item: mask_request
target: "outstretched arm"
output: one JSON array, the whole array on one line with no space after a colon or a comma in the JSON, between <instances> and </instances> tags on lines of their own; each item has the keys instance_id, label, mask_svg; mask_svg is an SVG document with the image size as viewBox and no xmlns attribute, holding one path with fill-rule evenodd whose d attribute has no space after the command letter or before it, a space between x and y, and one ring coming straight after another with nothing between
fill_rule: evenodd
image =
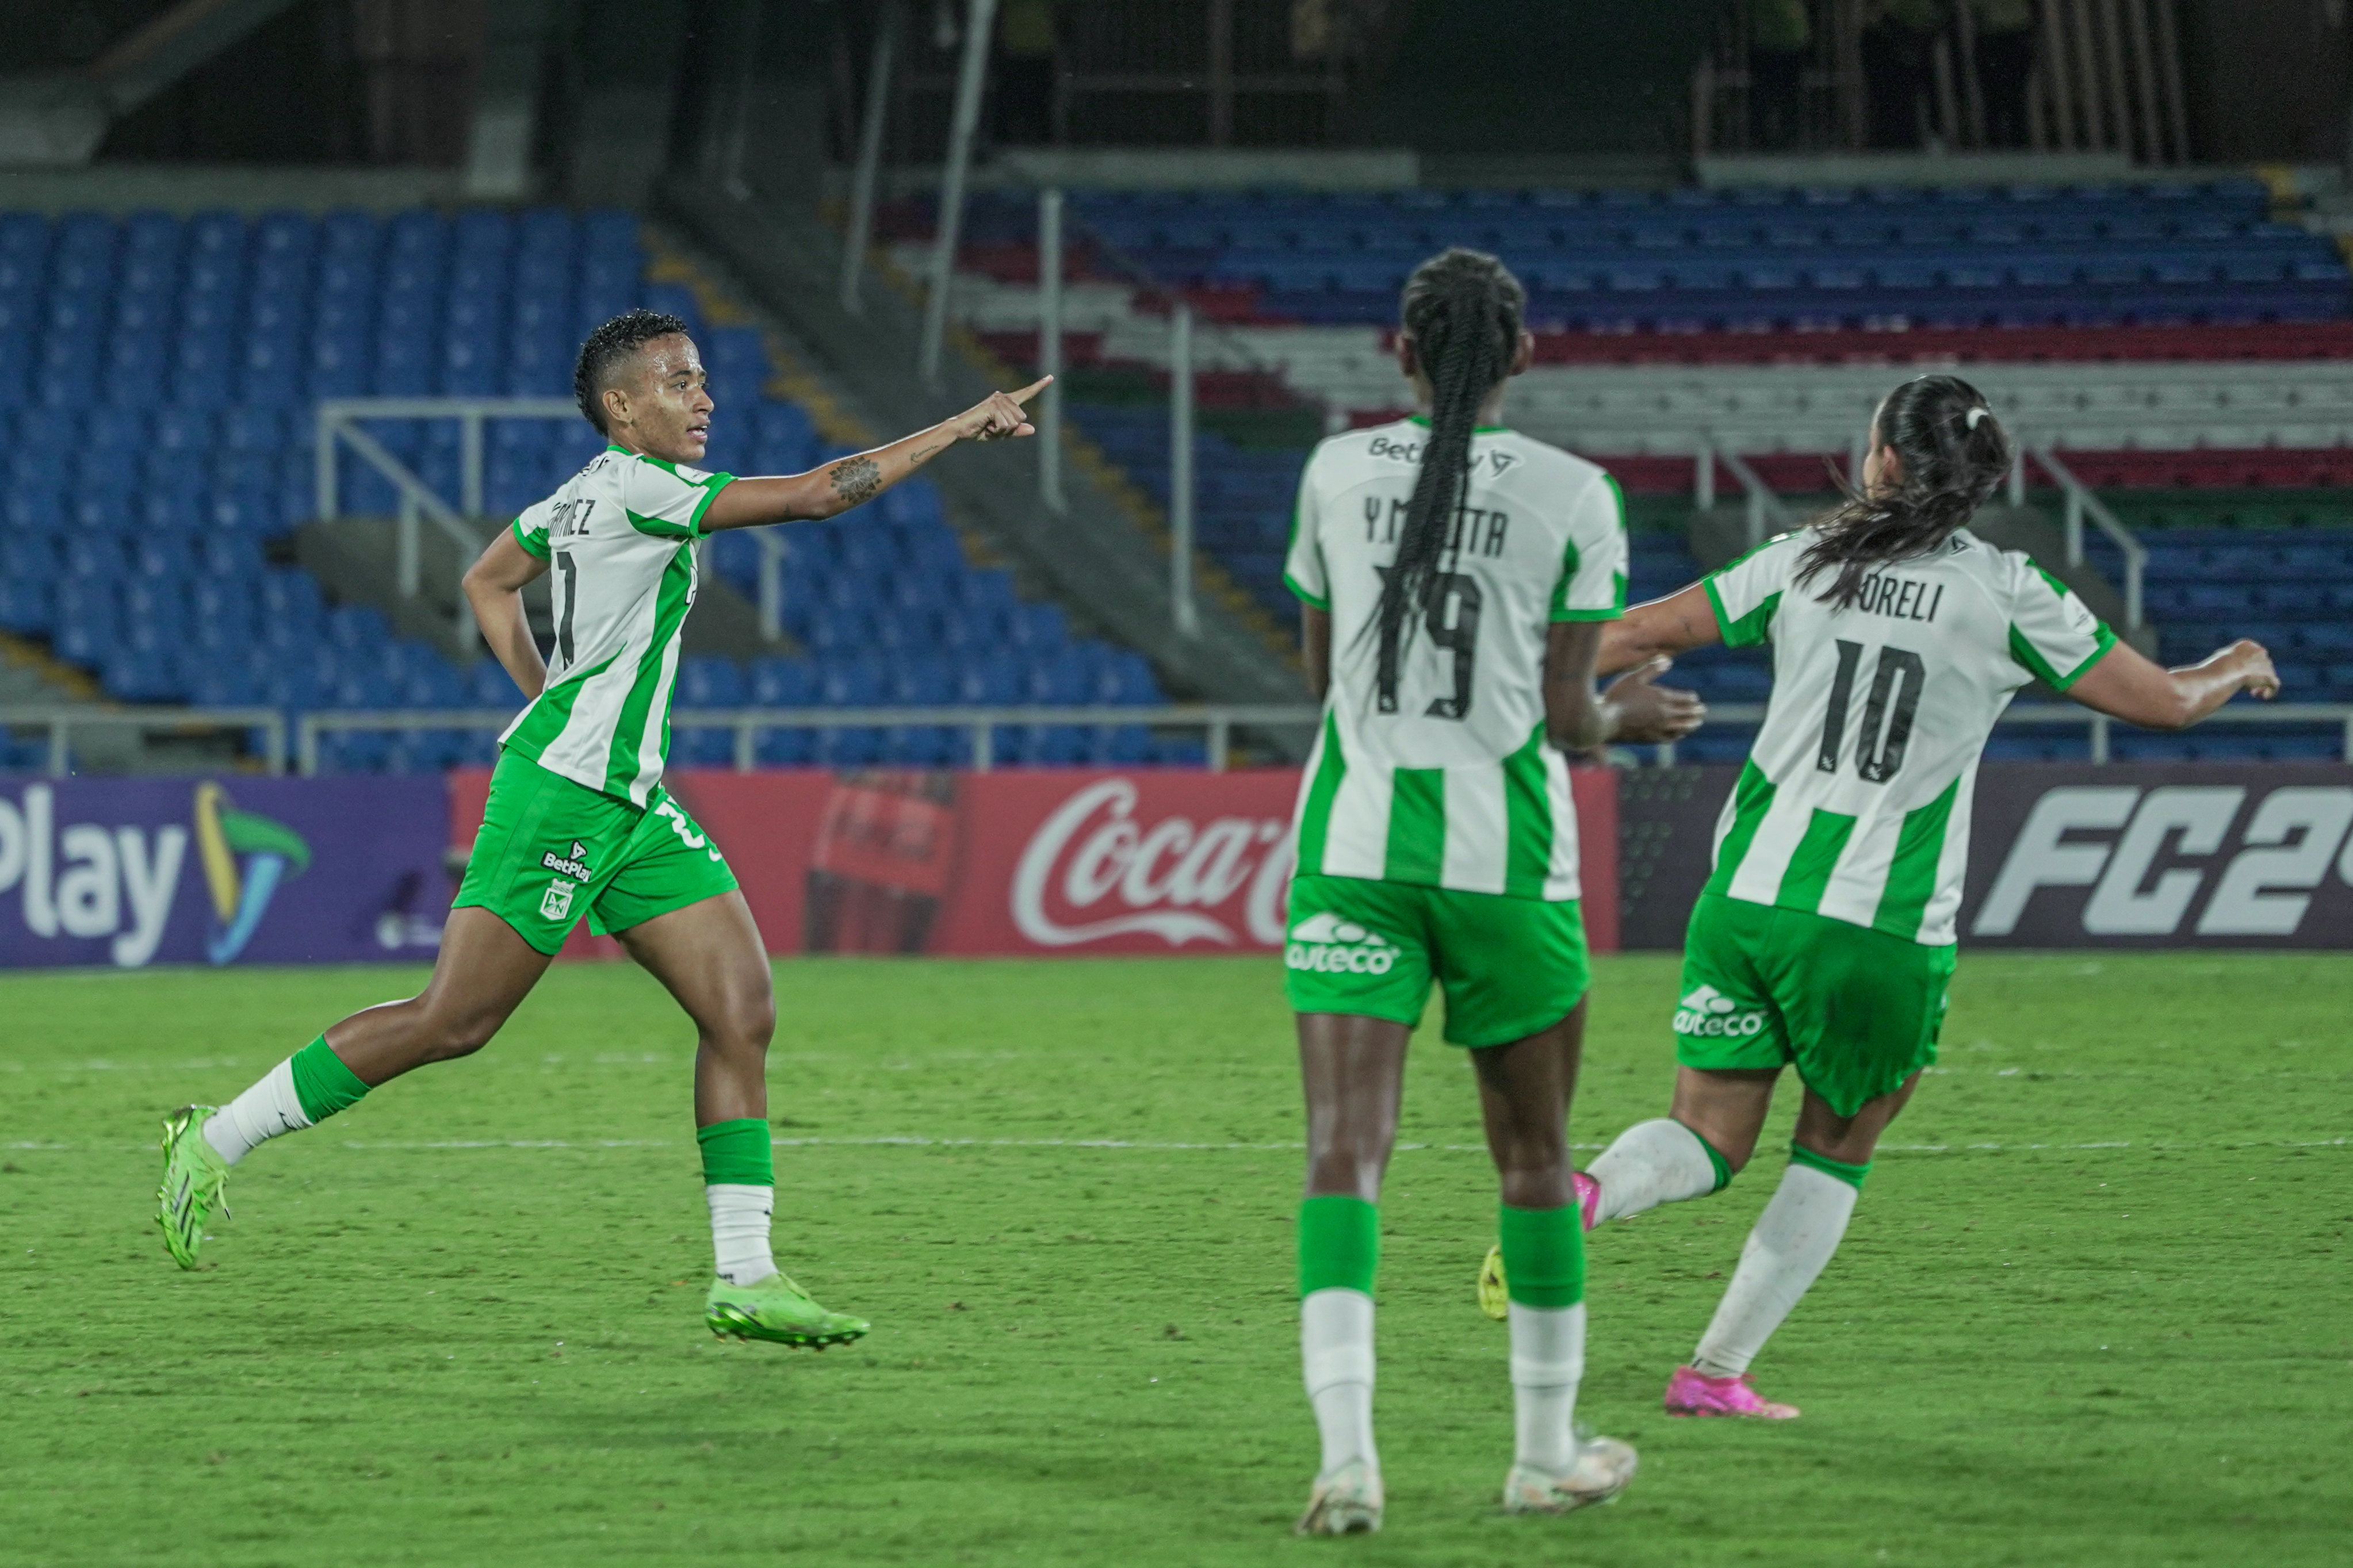
<instances>
[{"instance_id":1,"label":"outstretched arm","mask_svg":"<svg viewBox=\"0 0 2353 1568\"><path fill-rule=\"evenodd\" d=\"M800 475L738 479L718 493L701 521L704 532L790 521L828 519L871 499L912 476L918 468L960 440L990 441L1034 435L1022 406L1053 378L1046 377L1014 394L997 393L964 413L881 447L843 458Z\"/></svg>"},{"instance_id":2,"label":"outstretched arm","mask_svg":"<svg viewBox=\"0 0 2353 1568\"><path fill-rule=\"evenodd\" d=\"M1719 644L1723 638L1705 584L1696 583L1670 595L1630 607L1621 618L1605 623L1597 662L1598 671L1604 676L1631 669L1655 658L1669 658L1694 647Z\"/></svg>"},{"instance_id":3,"label":"outstretched arm","mask_svg":"<svg viewBox=\"0 0 2353 1568\"><path fill-rule=\"evenodd\" d=\"M2089 708L2147 728L2178 731L2197 724L2242 689L2266 701L2277 696L2280 683L2267 651L2257 642L2242 639L2191 666L2162 668L2120 641L2068 688L2065 695Z\"/></svg>"},{"instance_id":4,"label":"outstretched arm","mask_svg":"<svg viewBox=\"0 0 2353 1568\"><path fill-rule=\"evenodd\" d=\"M549 562L524 550L509 529L501 529L463 579L462 586L481 633L490 648L526 697L536 697L545 685L545 662L532 636L521 594L524 585L548 572Z\"/></svg>"},{"instance_id":5,"label":"outstretched arm","mask_svg":"<svg viewBox=\"0 0 2353 1568\"><path fill-rule=\"evenodd\" d=\"M1548 633L1544 684L1547 739L1563 751L1588 751L1613 741L1647 743L1676 741L1696 729L1704 718L1704 707L1692 691L1655 686L1654 682L1670 666L1665 658L1648 660L1599 693L1593 687L1598 658L1609 629L1620 622L1552 622Z\"/></svg>"}]
</instances>

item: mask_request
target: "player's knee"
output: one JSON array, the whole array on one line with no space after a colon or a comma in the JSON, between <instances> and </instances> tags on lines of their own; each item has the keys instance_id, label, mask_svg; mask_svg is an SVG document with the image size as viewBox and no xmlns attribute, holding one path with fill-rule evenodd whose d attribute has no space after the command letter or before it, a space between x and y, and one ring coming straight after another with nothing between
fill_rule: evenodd
<instances>
[{"instance_id":1,"label":"player's knee","mask_svg":"<svg viewBox=\"0 0 2353 1568\"><path fill-rule=\"evenodd\" d=\"M495 1034L502 1019L477 1015L473 1016L427 1016L425 1031L426 1060L441 1061L461 1058L482 1049Z\"/></svg>"}]
</instances>

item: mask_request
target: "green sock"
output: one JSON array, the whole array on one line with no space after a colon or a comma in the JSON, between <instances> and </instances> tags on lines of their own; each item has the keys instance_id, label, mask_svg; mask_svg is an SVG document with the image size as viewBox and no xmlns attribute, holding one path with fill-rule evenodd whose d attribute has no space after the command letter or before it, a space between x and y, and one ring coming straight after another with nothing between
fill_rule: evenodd
<instances>
[{"instance_id":1,"label":"green sock","mask_svg":"<svg viewBox=\"0 0 2353 1568\"><path fill-rule=\"evenodd\" d=\"M1583 1300L1586 1272L1585 1250L1580 1211L1576 1205L1544 1209L1523 1209L1505 1205L1500 1209L1499 1230L1510 1300L1531 1308L1565 1309Z\"/></svg>"},{"instance_id":2,"label":"green sock","mask_svg":"<svg viewBox=\"0 0 2353 1568\"><path fill-rule=\"evenodd\" d=\"M773 1157L769 1127L763 1119L750 1118L720 1121L697 1129L705 1184L774 1185Z\"/></svg>"},{"instance_id":3,"label":"green sock","mask_svg":"<svg viewBox=\"0 0 2353 1568\"><path fill-rule=\"evenodd\" d=\"M1301 1205L1298 1226L1300 1289L1303 1297L1328 1289L1349 1289L1372 1296L1378 1261L1378 1219L1376 1206L1352 1195L1324 1195L1306 1198Z\"/></svg>"},{"instance_id":4,"label":"green sock","mask_svg":"<svg viewBox=\"0 0 2353 1568\"><path fill-rule=\"evenodd\" d=\"M1734 1173L1728 1161L1708 1140L1684 1124L1678 1122L1701 1144L1715 1173L1715 1184L1710 1190L1710 1196L1724 1190L1733 1177Z\"/></svg>"},{"instance_id":5,"label":"green sock","mask_svg":"<svg viewBox=\"0 0 2353 1568\"><path fill-rule=\"evenodd\" d=\"M296 1094L303 1112L314 1124L357 1102L369 1092L369 1086L358 1079L333 1051L322 1035L290 1058L290 1067Z\"/></svg>"},{"instance_id":6,"label":"green sock","mask_svg":"<svg viewBox=\"0 0 2353 1568\"><path fill-rule=\"evenodd\" d=\"M1793 1142L1790 1147L1791 1163L1806 1166L1850 1185L1860 1192L1872 1167L1871 1162L1856 1164L1839 1162L1805 1148Z\"/></svg>"}]
</instances>

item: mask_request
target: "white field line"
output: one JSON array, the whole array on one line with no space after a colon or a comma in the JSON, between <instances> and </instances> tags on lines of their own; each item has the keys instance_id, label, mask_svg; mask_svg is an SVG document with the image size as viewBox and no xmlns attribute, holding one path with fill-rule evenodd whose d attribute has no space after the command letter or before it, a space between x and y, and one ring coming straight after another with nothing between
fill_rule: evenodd
<instances>
[{"instance_id":1,"label":"white field line","mask_svg":"<svg viewBox=\"0 0 2353 1568\"><path fill-rule=\"evenodd\" d=\"M937 1138L910 1135L862 1137L772 1138L776 1148L1073 1149L1153 1152L1302 1152L1306 1144L1295 1142L1167 1142L1112 1139ZM2139 1148L2153 1152L2353 1147L2353 1137L2318 1140L2277 1140L2215 1143L2116 1141L2063 1142L1881 1145L1878 1154L1950 1154L2031 1152L2097 1152ZM551 1150L684 1147L685 1140L508 1140L342 1141L341 1147L371 1152L402 1152L496 1149ZM16 1141L0 1143L2 1149L41 1152L152 1151L156 1145L145 1142L79 1143L44 1141ZM1396 1151L1485 1154L1485 1145L1400 1142ZM1570 1150L1591 1152L1607 1148L1605 1143L1574 1142Z\"/></svg>"}]
</instances>

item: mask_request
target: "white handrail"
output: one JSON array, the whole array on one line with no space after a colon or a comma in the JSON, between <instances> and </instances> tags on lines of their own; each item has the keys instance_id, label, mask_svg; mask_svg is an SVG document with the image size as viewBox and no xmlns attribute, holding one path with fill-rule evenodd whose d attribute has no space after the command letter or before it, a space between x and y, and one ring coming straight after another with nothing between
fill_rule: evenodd
<instances>
[{"instance_id":1,"label":"white handrail","mask_svg":"<svg viewBox=\"0 0 2353 1568\"><path fill-rule=\"evenodd\" d=\"M755 764L757 732L768 730L818 729L957 728L972 731L974 769L987 772L993 765L993 731L1000 725L1057 725L1177 727L1205 731L1209 770L1223 772L1229 763L1232 733L1237 727L1313 728L1322 721L1322 709L1304 705L1215 704L1124 706L1097 704L1079 706L814 708L800 709L674 710L671 729L729 729L734 731L734 766L748 773ZM298 721L298 767L307 776L319 771L319 737L327 732L375 732L430 730L502 730L513 721L513 711L499 710L387 710L305 712Z\"/></svg>"},{"instance_id":2,"label":"white handrail","mask_svg":"<svg viewBox=\"0 0 2353 1568\"><path fill-rule=\"evenodd\" d=\"M2122 552L2126 568L2125 594L2127 628L2137 632L2145 623L2144 582L2147 551L2090 488L2083 484L2057 456L2054 447L2045 446L2032 449L2032 456L2059 484L2064 496L2067 562L2071 566L2084 563L2083 521L2087 515Z\"/></svg>"},{"instance_id":3,"label":"white handrail","mask_svg":"<svg viewBox=\"0 0 2353 1568\"><path fill-rule=\"evenodd\" d=\"M47 773L50 777L65 778L70 772L69 735L74 729L128 728L146 732L192 729L239 730L259 728L265 732L265 762L270 774L283 774L287 762L287 729L285 714L273 707L246 706L120 709L52 706L0 706L0 728L45 728L48 732Z\"/></svg>"},{"instance_id":4,"label":"white handrail","mask_svg":"<svg viewBox=\"0 0 2353 1568\"><path fill-rule=\"evenodd\" d=\"M2342 759L2353 764L2353 703L2229 703L2204 720L2201 724L2284 725L2332 723L2343 725ZM2090 762L2103 766L2110 762L2111 734L2120 721L2076 704L2046 701L2014 705L2004 711L1996 724L2045 727L2084 725L2089 730ZM1766 704L1711 703L1708 711L1709 727L1762 723L1768 710ZM1675 747L1671 743L1652 748L1662 765L1672 764Z\"/></svg>"},{"instance_id":5,"label":"white handrail","mask_svg":"<svg viewBox=\"0 0 2353 1568\"><path fill-rule=\"evenodd\" d=\"M1731 451L1717 449L1712 437L1703 436L1703 462L1720 462L1741 484L1745 492L1747 544L1752 548L1763 542L1767 518L1783 532L1796 527L1795 516L1788 507L1744 459Z\"/></svg>"}]
</instances>

